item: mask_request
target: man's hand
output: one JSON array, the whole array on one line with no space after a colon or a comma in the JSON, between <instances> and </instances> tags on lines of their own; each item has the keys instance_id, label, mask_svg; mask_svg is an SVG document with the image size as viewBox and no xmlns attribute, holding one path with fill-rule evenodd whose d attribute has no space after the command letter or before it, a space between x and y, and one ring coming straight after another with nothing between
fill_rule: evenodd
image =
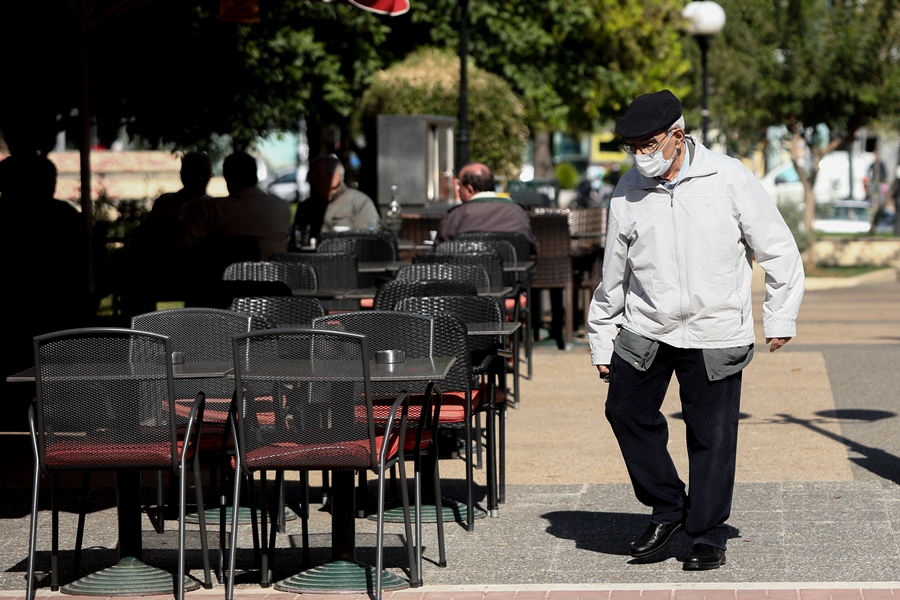
<instances>
[{"instance_id":1,"label":"man's hand","mask_svg":"<svg viewBox=\"0 0 900 600\"><path fill-rule=\"evenodd\" d=\"M784 338L766 338L765 342L771 346L769 346L770 352L774 352L786 344L792 338L788 337Z\"/></svg>"},{"instance_id":2,"label":"man's hand","mask_svg":"<svg viewBox=\"0 0 900 600\"><path fill-rule=\"evenodd\" d=\"M609 375L610 371L609 369L609 365L596 365L597 368L601 377L604 377Z\"/></svg>"}]
</instances>

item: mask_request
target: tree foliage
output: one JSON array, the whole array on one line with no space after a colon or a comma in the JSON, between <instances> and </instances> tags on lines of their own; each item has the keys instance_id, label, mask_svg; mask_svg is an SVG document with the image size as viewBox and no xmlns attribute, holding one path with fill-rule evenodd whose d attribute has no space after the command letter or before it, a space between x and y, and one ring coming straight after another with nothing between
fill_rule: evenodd
<instances>
[{"instance_id":1,"label":"tree foliage","mask_svg":"<svg viewBox=\"0 0 900 600\"><path fill-rule=\"evenodd\" d=\"M677 82L689 67L683 56L679 29L681 3L674 0L553 0L485 0L471 3L469 35L471 56L476 65L507 79L525 103L527 123L534 129L588 129L602 118L610 118L619 114L636 95L667 87L678 93L685 91ZM436 0L427 4L413 2L412 21L416 27L428 26L431 42L456 53L459 42L456 0Z\"/></svg>"},{"instance_id":2,"label":"tree foliage","mask_svg":"<svg viewBox=\"0 0 900 600\"><path fill-rule=\"evenodd\" d=\"M786 126L793 139L793 159L806 191L806 227L811 230L814 208L813 190L820 160L826 153L848 144L860 128L879 120L895 122L900 113L900 2L892 0L720 0L729 18L720 40L716 40L710 52L710 68L714 91L710 106L721 128L729 133L759 140L766 126ZM826 124L831 133L829 139L820 139L818 124ZM809 157L801 155L804 148L809 148Z\"/></svg>"},{"instance_id":3,"label":"tree foliage","mask_svg":"<svg viewBox=\"0 0 900 600\"><path fill-rule=\"evenodd\" d=\"M372 120L377 114L417 114L456 115L459 101L459 58L449 52L426 48L412 54L404 60L375 75L371 86L362 97L360 109L365 118ZM517 175L527 135L524 119L524 107L508 83L501 78L472 65L468 72L469 116L472 161L485 163L497 173L511 177Z\"/></svg>"}]
</instances>

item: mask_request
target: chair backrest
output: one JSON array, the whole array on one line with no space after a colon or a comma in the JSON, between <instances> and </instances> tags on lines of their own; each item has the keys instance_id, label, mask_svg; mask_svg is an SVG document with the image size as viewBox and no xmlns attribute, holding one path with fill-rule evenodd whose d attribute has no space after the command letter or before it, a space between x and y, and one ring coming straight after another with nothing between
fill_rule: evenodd
<instances>
[{"instance_id":1,"label":"chair backrest","mask_svg":"<svg viewBox=\"0 0 900 600\"><path fill-rule=\"evenodd\" d=\"M399 302L396 307L397 311L434 315L442 313L452 313L457 315L466 323L494 323L499 324L504 322L504 309L496 298L488 296L435 296L431 297L410 297ZM469 336L468 340L470 351L475 352L497 347L503 343L502 336Z\"/></svg>"},{"instance_id":2,"label":"chair backrest","mask_svg":"<svg viewBox=\"0 0 900 600\"><path fill-rule=\"evenodd\" d=\"M572 250L583 250L588 247L599 249L605 248L608 219L608 208L604 207L580 208L569 208L568 218L569 232L573 236L572 245Z\"/></svg>"},{"instance_id":3,"label":"chair backrest","mask_svg":"<svg viewBox=\"0 0 900 600\"><path fill-rule=\"evenodd\" d=\"M467 241L506 241L513 245L518 260L530 260L534 250L530 241L524 234L516 232L465 232L457 235L454 240Z\"/></svg>"},{"instance_id":4,"label":"chair backrest","mask_svg":"<svg viewBox=\"0 0 900 600\"><path fill-rule=\"evenodd\" d=\"M372 311L362 311L325 316L314 321L313 327L317 329L337 329L366 335L369 346L369 358L373 359L376 350L401 349L411 358L438 356L453 356L457 358L448 375L439 385L445 390L462 390L471 385L472 372L464 322L458 321L462 334L462 347L458 339L455 344L439 340L440 334L449 328L451 335L455 330L453 325L446 325L441 319L455 319L455 315L432 315L405 313L394 311L382 311L377 309ZM395 394L410 387L408 382L374 382L372 389L375 396Z\"/></svg>"},{"instance_id":5,"label":"chair backrest","mask_svg":"<svg viewBox=\"0 0 900 600\"><path fill-rule=\"evenodd\" d=\"M354 469L377 468L377 461L367 343L365 336L346 332L305 329L278 329L235 336L233 340L236 389L242 390L237 407L237 426L241 467L246 472L270 469Z\"/></svg>"},{"instance_id":6,"label":"chair backrest","mask_svg":"<svg viewBox=\"0 0 900 600\"><path fill-rule=\"evenodd\" d=\"M459 280L473 282L479 294L491 291L491 282L486 270L481 265L438 263L420 263L401 267L397 272L395 280L408 282L432 280Z\"/></svg>"},{"instance_id":7,"label":"chair backrest","mask_svg":"<svg viewBox=\"0 0 900 600\"><path fill-rule=\"evenodd\" d=\"M363 235L359 232L341 232L328 234L317 246L316 253L343 253L354 254L359 262L375 262L396 260L396 248L391 233L374 233L370 235Z\"/></svg>"},{"instance_id":8,"label":"chair backrest","mask_svg":"<svg viewBox=\"0 0 900 600\"><path fill-rule=\"evenodd\" d=\"M271 323L260 317L226 310L205 308L186 308L158 311L132 317L132 328L168 336L173 351L183 352L186 361L232 361L232 336L269 328ZM208 408L203 418L206 424L224 425L227 419L227 409L235 388L233 382L225 378L195 379L176 379L175 385L177 417L179 425L183 425L189 411L186 403L193 400L198 390L202 389L207 397Z\"/></svg>"},{"instance_id":9,"label":"chair backrest","mask_svg":"<svg viewBox=\"0 0 900 600\"><path fill-rule=\"evenodd\" d=\"M442 253L429 252L417 254L414 258L414 264L429 263L468 264L481 266L487 271L491 284L492 290L502 287L504 281L503 272L503 260L497 252L492 252Z\"/></svg>"},{"instance_id":10,"label":"chair backrest","mask_svg":"<svg viewBox=\"0 0 900 600\"><path fill-rule=\"evenodd\" d=\"M435 246L434 252L440 254L463 254L472 253L495 252L501 256L503 266L516 264L518 259L515 248L510 242L503 240L452 240ZM513 271L502 271L503 284L507 286L515 285L517 279L517 273Z\"/></svg>"},{"instance_id":11,"label":"chair backrest","mask_svg":"<svg viewBox=\"0 0 900 600\"><path fill-rule=\"evenodd\" d=\"M316 273L310 265L275 262L241 262L229 265L223 275L223 280L230 281L279 281L284 283L293 290L316 290L319 286Z\"/></svg>"},{"instance_id":12,"label":"chair backrest","mask_svg":"<svg viewBox=\"0 0 900 600\"><path fill-rule=\"evenodd\" d=\"M33 342L36 376L35 432L37 437L38 459L42 472L64 469L111 469L122 468L177 469L177 461L173 375L170 357L172 349L168 338L162 335L125 329L95 328L62 331L36 337Z\"/></svg>"},{"instance_id":13,"label":"chair backrest","mask_svg":"<svg viewBox=\"0 0 900 600\"><path fill-rule=\"evenodd\" d=\"M279 328L285 328L308 327L315 318L325 315L322 304L318 299L302 297L245 297L243 298L235 298L230 305L230 310L238 312L265 318L272 322Z\"/></svg>"},{"instance_id":14,"label":"chair backrest","mask_svg":"<svg viewBox=\"0 0 900 600\"><path fill-rule=\"evenodd\" d=\"M461 280L449 279L451 280L401 281L396 280L385 283L377 289L373 309L378 310L393 310L396 304L404 298L414 296L455 295L477 295L478 291L474 282Z\"/></svg>"},{"instance_id":15,"label":"chair backrest","mask_svg":"<svg viewBox=\"0 0 900 600\"><path fill-rule=\"evenodd\" d=\"M303 252L301 253L279 253L271 255L270 260L282 263L303 264L313 269L317 278L318 290L352 290L360 287L357 260L353 254L345 253ZM359 308L359 300L327 300L322 302L326 310L354 310Z\"/></svg>"},{"instance_id":16,"label":"chair backrest","mask_svg":"<svg viewBox=\"0 0 900 600\"><path fill-rule=\"evenodd\" d=\"M565 287L572 285L571 238L568 227L568 210L550 209L536 209L535 213L530 215L533 233L540 247L540 256L535 267L535 272L532 285L536 289Z\"/></svg>"}]
</instances>

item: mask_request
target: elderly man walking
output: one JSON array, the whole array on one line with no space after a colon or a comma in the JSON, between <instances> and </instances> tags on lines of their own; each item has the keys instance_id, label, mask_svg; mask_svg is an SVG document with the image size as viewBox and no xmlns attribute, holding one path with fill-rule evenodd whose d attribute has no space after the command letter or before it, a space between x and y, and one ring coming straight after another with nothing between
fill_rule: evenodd
<instances>
[{"instance_id":1,"label":"elderly man walking","mask_svg":"<svg viewBox=\"0 0 900 600\"><path fill-rule=\"evenodd\" d=\"M624 150L634 156L637 167L624 174L612 196L602 284L596 289L590 311L588 329L593 364L609 383L605 412L617 439L638 500L652 509L649 527L631 545L631 556L642 558L658 553L682 529L693 539L693 548L682 564L685 570L711 570L724 565L734 481L742 370L753 356L754 330L751 306L751 257L766 271L766 297L763 314L764 336L771 352L780 348L796 334L796 320L804 289L804 274L798 249L778 210L754 176L738 161L713 152L685 133L680 101L668 90L636 97L616 126L616 133L625 138ZM681 480L667 449L668 428L660 409L673 372L679 383L689 462L688 486Z\"/></svg>"}]
</instances>

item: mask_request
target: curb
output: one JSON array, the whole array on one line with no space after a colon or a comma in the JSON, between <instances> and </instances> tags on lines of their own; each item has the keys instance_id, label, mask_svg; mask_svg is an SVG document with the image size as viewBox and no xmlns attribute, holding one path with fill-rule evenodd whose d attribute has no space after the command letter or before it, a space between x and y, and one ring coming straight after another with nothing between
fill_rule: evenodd
<instances>
[{"instance_id":1,"label":"curb","mask_svg":"<svg viewBox=\"0 0 900 600\"><path fill-rule=\"evenodd\" d=\"M900 280L900 269L893 267L890 267L851 277L805 277L805 287L806 291L810 291L839 288L843 288L886 283L892 283Z\"/></svg>"}]
</instances>

